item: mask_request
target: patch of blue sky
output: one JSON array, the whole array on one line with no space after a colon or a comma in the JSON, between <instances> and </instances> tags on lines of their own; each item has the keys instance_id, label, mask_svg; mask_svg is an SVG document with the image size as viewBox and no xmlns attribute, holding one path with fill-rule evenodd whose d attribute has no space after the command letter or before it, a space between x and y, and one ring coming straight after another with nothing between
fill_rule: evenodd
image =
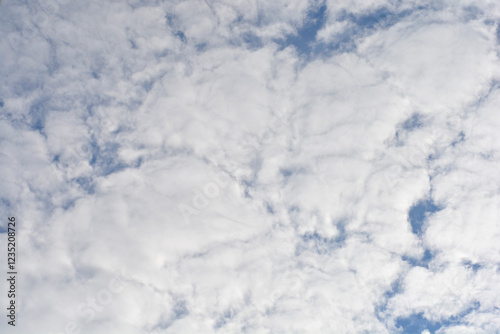
<instances>
[{"instance_id":1,"label":"patch of blue sky","mask_svg":"<svg viewBox=\"0 0 500 334\"><path fill-rule=\"evenodd\" d=\"M399 277L399 278L392 282L391 285L390 289L384 293L384 297L387 299L389 299L398 294L402 292L402 284L403 280L402 277Z\"/></svg>"},{"instance_id":2,"label":"patch of blue sky","mask_svg":"<svg viewBox=\"0 0 500 334\"><path fill-rule=\"evenodd\" d=\"M433 255L429 249L425 249L425 250L421 258L417 258L405 256L401 258L412 266L418 266L422 267L429 268L429 264L432 260L434 256Z\"/></svg>"},{"instance_id":3,"label":"patch of blue sky","mask_svg":"<svg viewBox=\"0 0 500 334\"><path fill-rule=\"evenodd\" d=\"M33 75L34 76L26 76L22 78L13 85L13 92L18 96L25 96L29 93L33 92L34 91L42 86L42 83L41 78Z\"/></svg>"},{"instance_id":4,"label":"patch of blue sky","mask_svg":"<svg viewBox=\"0 0 500 334\"><path fill-rule=\"evenodd\" d=\"M242 34L242 39L243 41L249 49L257 49L262 47L263 45L263 43L260 37L250 32L245 32L247 33Z\"/></svg>"},{"instance_id":5,"label":"patch of blue sky","mask_svg":"<svg viewBox=\"0 0 500 334\"><path fill-rule=\"evenodd\" d=\"M444 324L437 322L433 322L429 320L424 317L423 313L417 313L419 314L414 314L408 317L400 318L396 319L396 326L400 329L401 333L408 334L421 334L424 330L428 330L430 333L434 333L441 328Z\"/></svg>"},{"instance_id":6,"label":"patch of blue sky","mask_svg":"<svg viewBox=\"0 0 500 334\"><path fill-rule=\"evenodd\" d=\"M452 142L451 145L454 147L458 144L465 141L466 137L465 138L465 134L462 130Z\"/></svg>"},{"instance_id":7,"label":"patch of blue sky","mask_svg":"<svg viewBox=\"0 0 500 334\"><path fill-rule=\"evenodd\" d=\"M411 131L418 128L422 127L423 125L422 115L418 114L419 113L415 113L402 123L402 127L404 130Z\"/></svg>"},{"instance_id":8,"label":"patch of blue sky","mask_svg":"<svg viewBox=\"0 0 500 334\"><path fill-rule=\"evenodd\" d=\"M319 254L327 254L334 250L339 248L343 246L345 242L346 238L346 233L343 224L338 224L339 233L337 237L331 238L324 237L320 235L316 232L312 233L307 233L302 235L300 240L296 247L296 253L297 255L301 253L306 250L312 250Z\"/></svg>"},{"instance_id":9,"label":"patch of blue sky","mask_svg":"<svg viewBox=\"0 0 500 334\"><path fill-rule=\"evenodd\" d=\"M97 174L106 176L115 172L122 170L128 166L120 161L118 158L118 152L119 144L115 143L107 143L102 147L98 145L94 140L89 144L91 144L92 155L91 159L89 163L95 170Z\"/></svg>"},{"instance_id":10,"label":"patch of blue sky","mask_svg":"<svg viewBox=\"0 0 500 334\"><path fill-rule=\"evenodd\" d=\"M337 20L341 22L345 21L349 21L355 24L359 29L366 30L372 30L380 28L387 28L393 25L405 17L413 12L413 10L407 10L400 12L394 12L384 7L382 7L374 11L366 13L356 14L350 13L346 11L343 12Z\"/></svg>"},{"instance_id":11,"label":"patch of blue sky","mask_svg":"<svg viewBox=\"0 0 500 334\"><path fill-rule=\"evenodd\" d=\"M187 308L186 305L185 301L177 301L175 304L173 311L174 311L174 315L175 319L179 319L185 317L189 313Z\"/></svg>"},{"instance_id":12,"label":"patch of blue sky","mask_svg":"<svg viewBox=\"0 0 500 334\"><path fill-rule=\"evenodd\" d=\"M179 21L178 17L174 14L170 13L166 13L165 17L166 21L166 25L170 28L174 36L175 36L181 41L184 43L187 43L187 38L184 33L180 28Z\"/></svg>"},{"instance_id":13,"label":"patch of blue sky","mask_svg":"<svg viewBox=\"0 0 500 334\"><path fill-rule=\"evenodd\" d=\"M418 202L410 208L408 216L409 221L411 225L412 231L414 234L419 235L422 233L422 229L425 221L429 216L436 212L441 210L442 208L438 206L434 203L432 199L423 199Z\"/></svg>"},{"instance_id":14,"label":"patch of blue sky","mask_svg":"<svg viewBox=\"0 0 500 334\"><path fill-rule=\"evenodd\" d=\"M89 194L94 194L95 190L95 183L91 177L79 177L73 180L83 189L83 190Z\"/></svg>"},{"instance_id":15,"label":"patch of blue sky","mask_svg":"<svg viewBox=\"0 0 500 334\"><path fill-rule=\"evenodd\" d=\"M388 301L393 297L398 294L402 292L403 288L402 285L403 279L400 275L400 277L392 282L390 288L384 294L380 304L377 305L375 311L376 316L381 322L385 322L387 318L390 314L387 313L387 309Z\"/></svg>"},{"instance_id":16,"label":"patch of blue sky","mask_svg":"<svg viewBox=\"0 0 500 334\"><path fill-rule=\"evenodd\" d=\"M4 198L0 198L0 204L5 207L8 208L11 206L11 202L8 199Z\"/></svg>"},{"instance_id":17,"label":"patch of blue sky","mask_svg":"<svg viewBox=\"0 0 500 334\"><path fill-rule=\"evenodd\" d=\"M266 211L270 214L273 215L275 214L275 212L274 208L271 203L267 202L265 202Z\"/></svg>"},{"instance_id":18,"label":"patch of blue sky","mask_svg":"<svg viewBox=\"0 0 500 334\"><path fill-rule=\"evenodd\" d=\"M37 104L33 104L30 108L30 126L32 130L40 131L41 133L44 128L45 124L46 113L47 114L45 106L41 103L35 103Z\"/></svg>"},{"instance_id":19,"label":"patch of blue sky","mask_svg":"<svg viewBox=\"0 0 500 334\"><path fill-rule=\"evenodd\" d=\"M46 39L46 40L50 47L49 49L49 53L48 62L46 63L47 67L46 66L49 75L53 75L54 72L59 68L60 64L57 58L57 47L56 42L55 42L51 39Z\"/></svg>"},{"instance_id":20,"label":"patch of blue sky","mask_svg":"<svg viewBox=\"0 0 500 334\"><path fill-rule=\"evenodd\" d=\"M133 49L138 49L138 47L136 43L133 39L129 39L130 47Z\"/></svg>"},{"instance_id":21,"label":"patch of blue sky","mask_svg":"<svg viewBox=\"0 0 500 334\"><path fill-rule=\"evenodd\" d=\"M490 98L492 93L496 92L500 87L500 81L496 79L492 79L489 84L489 88L487 92L484 93L479 95L476 99L474 103L474 109L478 109ZM500 45L500 23L497 27L497 36L498 42Z\"/></svg>"},{"instance_id":22,"label":"patch of blue sky","mask_svg":"<svg viewBox=\"0 0 500 334\"><path fill-rule=\"evenodd\" d=\"M195 45L195 47L198 52L202 52L207 50L207 43L203 42L201 43L199 43ZM165 51L165 56L168 52L169 51Z\"/></svg>"},{"instance_id":23,"label":"patch of blue sky","mask_svg":"<svg viewBox=\"0 0 500 334\"><path fill-rule=\"evenodd\" d=\"M484 267L482 265L478 263L474 263L470 261L466 261L462 264L467 268L471 270L475 273L480 269Z\"/></svg>"},{"instance_id":24,"label":"patch of blue sky","mask_svg":"<svg viewBox=\"0 0 500 334\"><path fill-rule=\"evenodd\" d=\"M356 31L355 27L347 27L344 31L336 35L332 42L326 43L318 43L315 47L314 53L317 55L323 55L329 56L333 53L339 53L352 52L356 50L356 38L359 36Z\"/></svg>"},{"instance_id":25,"label":"patch of blue sky","mask_svg":"<svg viewBox=\"0 0 500 334\"><path fill-rule=\"evenodd\" d=\"M214 325L214 329L219 329L223 327L226 324L234 317L235 313L233 310L228 309L221 315Z\"/></svg>"},{"instance_id":26,"label":"patch of blue sky","mask_svg":"<svg viewBox=\"0 0 500 334\"><path fill-rule=\"evenodd\" d=\"M463 9L465 13L465 19L468 20L475 20L482 16L484 14L482 10L478 7L473 5L471 5L463 8Z\"/></svg>"},{"instance_id":27,"label":"patch of blue sky","mask_svg":"<svg viewBox=\"0 0 500 334\"><path fill-rule=\"evenodd\" d=\"M414 113L407 119L402 123L398 125L398 129L395 134L396 145L399 146L404 145L403 134L406 132L410 132L422 127L424 124L422 115L418 113Z\"/></svg>"},{"instance_id":28,"label":"patch of blue sky","mask_svg":"<svg viewBox=\"0 0 500 334\"><path fill-rule=\"evenodd\" d=\"M327 7L324 2L320 5L312 8L308 11L304 24L298 29L297 33L288 35L284 40L276 41L283 48L291 45L295 47L299 55L304 56L307 58L312 54L316 40L316 36L318 32L324 25L326 21L326 13Z\"/></svg>"},{"instance_id":29,"label":"patch of blue sky","mask_svg":"<svg viewBox=\"0 0 500 334\"><path fill-rule=\"evenodd\" d=\"M315 47L314 54L324 54L328 55L334 52L348 52L356 50L356 40L373 32L380 29L386 29L394 25L419 10L426 9L422 6L410 10L396 11L392 11L387 8L383 7L371 12L356 14L345 11L340 14L336 21L349 23L344 31L335 36L329 43L318 43Z\"/></svg>"},{"instance_id":30,"label":"patch of blue sky","mask_svg":"<svg viewBox=\"0 0 500 334\"><path fill-rule=\"evenodd\" d=\"M284 169L280 169L280 173L286 178L290 177L293 173L293 170L292 169L282 168Z\"/></svg>"},{"instance_id":31,"label":"patch of blue sky","mask_svg":"<svg viewBox=\"0 0 500 334\"><path fill-rule=\"evenodd\" d=\"M430 333L434 333L443 327L447 327L451 325L459 324L464 321L464 317L468 314L479 309L481 304L478 302L473 302L470 307L469 307L462 312L455 316L450 317L439 321L433 321L426 318L422 312L415 314L410 315L412 316L398 318L396 321L396 325L402 333L407 334L421 334L424 330L428 330Z\"/></svg>"},{"instance_id":32,"label":"patch of blue sky","mask_svg":"<svg viewBox=\"0 0 500 334\"><path fill-rule=\"evenodd\" d=\"M143 81L140 85L146 92L150 92L154 85L156 81L154 78L150 78L147 80Z\"/></svg>"},{"instance_id":33,"label":"patch of blue sky","mask_svg":"<svg viewBox=\"0 0 500 334\"><path fill-rule=\"evenodd\" d=\"M180 39L183 43L187 43L187 39L183 31L179 30L175 32L174 35Z\"/></svg>"},{"instance_id":34,"label":"patch of blue sky","mask_svg":"<svg viewBox=\"0 0 500 334\"><path fill-rule=\"evenodd\" d=\"M304 168L303 168L299 166L297 167L281 168L280 171L281 176L282 176L285 183L289 181L293 176L305 172Z\"/></svg>"},{"instance_id":35,"label":"patch of blue sky","mask_svg":"<svg viewBox=\"0 0 500 334\"><path fill-rule=\"evenodd\" d=\"M190 313L188 311L186 305L187 304L183 301L177 301L174 306L172 312L173 310L173 314L168 319L164 320L163 320L158 323L153 327L153 331L156 332L156 330L164 330L168 328L177 320L179 320L183 318Z\"/></svg>"}]
</instances>

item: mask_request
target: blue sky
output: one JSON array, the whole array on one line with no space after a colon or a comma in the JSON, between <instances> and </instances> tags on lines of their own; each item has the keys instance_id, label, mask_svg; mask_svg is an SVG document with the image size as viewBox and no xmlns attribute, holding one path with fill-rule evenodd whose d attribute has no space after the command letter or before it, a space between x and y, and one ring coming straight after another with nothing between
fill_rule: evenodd
<instances>
[{"instance_id":1,"label":"blue sky","mask_svg":"<svg viewBox=\"0 0 500 334\"><path fill-rule=\"evenodd\" d=\"M18 2L11 0L0 3L0 150L0 211L3 217L16 216L21 223L19 325L14 331L4 322L0 323L1 333L115 333L494 333L500 329L499 225L500 199L498 117L500 70L498 59L500 10L496 1L288 1L207 1L197 0L97 2ZM0 243L6 243L6 220L0 223Z\"/></svg>"}]
</instances>

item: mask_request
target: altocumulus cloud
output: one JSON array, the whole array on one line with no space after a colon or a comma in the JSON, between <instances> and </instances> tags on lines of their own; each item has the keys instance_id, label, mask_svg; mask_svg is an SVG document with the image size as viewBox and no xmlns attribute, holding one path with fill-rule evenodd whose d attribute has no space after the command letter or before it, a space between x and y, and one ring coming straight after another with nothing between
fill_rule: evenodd
<instances>
[{"instance_id":1,"label":"altocumulus cloud","mask_svg":"<svg viewBox=\"0 0 500 334\"><path fill-rule=\"evenodd\" d=\"M500 331L500 115L499 34L500 10L497 1L386 1L136 0L118 1L2 1L0 8L0 214L0 238L5 244L8 215L19 220L19 319L15 329L0 321L2 333L414 333L495 333Z\"/></svg>"}]
</instances>

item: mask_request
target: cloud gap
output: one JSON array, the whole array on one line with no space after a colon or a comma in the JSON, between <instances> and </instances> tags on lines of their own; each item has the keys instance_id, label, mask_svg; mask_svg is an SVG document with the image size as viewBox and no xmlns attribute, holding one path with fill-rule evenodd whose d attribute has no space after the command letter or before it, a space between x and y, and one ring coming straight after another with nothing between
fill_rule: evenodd
<instances>
[{"instance_id":1,"label":"cloud gap","mask_svg":"<svg viewBox=\"0 0 500 334\"><path fill-rule=\"evenodd\" d=\"M434 213L443 209L443 208L438 206L434 203L432 199L424 199L419 201L411 207L408 214L408 218L412 229L412 233L417 235L421 235L424 223L427 218Z\"/></svg>"},{"instance_id":2,"label":"cloud gap","mask_svg":"<svg viewBox=\"0 0 500 334\"><path fill-rule=\"evenodd\" d=\"M322 2L319 6L310 8L303 25L297 30L297 33L286 36L285 40L277 41L279 45L283 48L291 45L294 46L300 56L307 58L309 58L314 48L314 45L316 41L316 36L318 32L324 25L326 21L327 7L326 3Z\"/></svg>"}]
</instances>

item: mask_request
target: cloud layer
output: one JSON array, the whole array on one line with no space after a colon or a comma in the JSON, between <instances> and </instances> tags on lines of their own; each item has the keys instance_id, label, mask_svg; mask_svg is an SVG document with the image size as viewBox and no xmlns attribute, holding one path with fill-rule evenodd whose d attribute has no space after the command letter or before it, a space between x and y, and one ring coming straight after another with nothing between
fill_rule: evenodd
<instances>
[{"instance_id":1,"label":"cloud layer","mask_svg":"<svg viewBox=\"0 0 500 334\"><path fill-rule=\"evenodd\" d=\"M30 333L496 333L500 328L500 242L500 147L498 106L500 102L498 54L500 10L495 1L242 1L88 1L75 3L64 0L18 2L10 0L0 5L0 76L0 131L1 149L0 210L2 217L16 216L21 225L19 236L19 331ZM0 225L0 238L5 242L5 218ZM2 321L2 331L12 330Z\"/></svg>"}]
</instances>

